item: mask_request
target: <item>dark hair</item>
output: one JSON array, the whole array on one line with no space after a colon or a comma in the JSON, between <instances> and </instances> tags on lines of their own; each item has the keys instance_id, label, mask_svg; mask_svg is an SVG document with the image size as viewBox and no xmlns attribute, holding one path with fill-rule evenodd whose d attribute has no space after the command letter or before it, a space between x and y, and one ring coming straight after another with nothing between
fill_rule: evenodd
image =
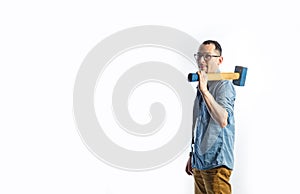
<instances>
[{"instance_id":1,"label":"dark hair","mask_svg":"<svg viewBox=\"0 0 300 194\"><path fill-rule=\"evenodd\" d=\"M202 44L206 45L210 44L214 44L215 46L215 50L218 50L220 54L221 57L222 53L222 49L221 46L217 41L211 40L207 40L202 43Z\"/></svg>"}]
</instances>

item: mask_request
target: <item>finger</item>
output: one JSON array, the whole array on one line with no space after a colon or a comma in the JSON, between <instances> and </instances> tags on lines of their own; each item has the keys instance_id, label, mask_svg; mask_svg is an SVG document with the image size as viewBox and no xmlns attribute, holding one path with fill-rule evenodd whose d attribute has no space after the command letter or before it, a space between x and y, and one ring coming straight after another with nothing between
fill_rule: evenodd
<instances>
[{"instance_id":1,"label":"finger","mask_svg":"<svg viewBox=\"0 0 300 194\"><path fill-rule=\"evenodd\" d=\"M193 175L192 167L190 165L189 168L190 175Z\"/></svg>"},{"instance_id":2,"label":"finger","mask_svg":"<svg viewBox=\"0 0 300 194\"><path fill-rule=\"evenodd\" d=\"M201 72L200 69L197 73L199 77L201 76Z\"/></svg>"},{"instance_id":3,"label":"finger","mask_svg":"<svg viewBox=\"0 0 300 194\"><path fill-rule=\"evenodd\" d=\"M207 73L204 71L202 70L200 71L201 77L206 78L207 77Z\"/></svg>"},{"instance_id":4,"label":"finger","mask_svg":"<svg viewBox=\"0 0 300 194\"><path fill-rule=\"evenodd\" d=\"M192 172L191 171L187 171L185 172L189 175L192 175Z\"/></svg>"},{"instance_id":5,"label":"finger","mask_svg":"<svg viewBox=\"0 0 300 194\"><path fill-rule=\"evenodd\" d=\"M202 78L203 80L203 77L201 73L201 71L198 71L197 73L199 78L198 81L200 85Z\"/></svg>"}]
</instances>

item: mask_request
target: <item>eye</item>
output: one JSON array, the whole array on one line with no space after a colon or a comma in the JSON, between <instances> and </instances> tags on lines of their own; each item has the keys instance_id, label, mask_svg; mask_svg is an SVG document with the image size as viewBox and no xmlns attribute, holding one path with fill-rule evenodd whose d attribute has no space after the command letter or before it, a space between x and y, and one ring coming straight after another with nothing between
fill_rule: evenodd
<instances>
[{"instance_id":1,"label":"eye","mask_svg":"<svg viewBox=\"0 0 300 194\"><path fill-rule=\"evenodd\" d=\"M204 58L206 61L210 60L211 56L212 55L207 54L205 56L204 54Z\"/></svg>"}]
</instances>

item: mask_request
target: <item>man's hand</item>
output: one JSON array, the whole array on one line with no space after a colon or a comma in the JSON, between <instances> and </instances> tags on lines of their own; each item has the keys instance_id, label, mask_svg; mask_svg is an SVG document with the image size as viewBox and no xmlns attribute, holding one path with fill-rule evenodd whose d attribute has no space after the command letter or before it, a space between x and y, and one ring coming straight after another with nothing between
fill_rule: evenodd
<instances>
[{"instance_id":1,"label":"man's hand","mask_svg":"<svg viewBox=\"0 0 300 194\"><path fill-rule=\"evenodd\" d=\"M193 175L191 163L191 156L190 156L187 162L185 170L188 175Z\"/></svg>"},{"instance_id":2,"label":"man's hand","mask_svg":"<svg viewBox=\"0 0 300 194\"><path fill-rule=\"evenodd\" d=\"M199 77L199 84L198 82L199 90L203 93L204 93L208 91L207 86L208 79L207 78L207 73L206 75L205 71L198 71L197 73Z\"/></svg>"}]
</instances>

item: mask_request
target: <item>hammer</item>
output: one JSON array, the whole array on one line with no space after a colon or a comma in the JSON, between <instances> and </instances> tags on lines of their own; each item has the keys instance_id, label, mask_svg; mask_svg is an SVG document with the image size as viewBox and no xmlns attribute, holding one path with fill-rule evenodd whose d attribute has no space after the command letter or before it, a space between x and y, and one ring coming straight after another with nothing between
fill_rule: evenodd
<instances>
[{"instance_id":1,"label":"hammer","mask_svg":"<svg viewBox=\"0 0 300 194\"><path fill-rule=\"evenodd\" d=\"M207 76L209 81L222 80L233 80L233 84L239 86L244 86L245 84L247 72L248 67L236 66L235 65L235 69L234 73L208 73ZM188 81L192 82L200 80L197 73L189 73L188 76Z\"/></svg>"}]
</instances>

